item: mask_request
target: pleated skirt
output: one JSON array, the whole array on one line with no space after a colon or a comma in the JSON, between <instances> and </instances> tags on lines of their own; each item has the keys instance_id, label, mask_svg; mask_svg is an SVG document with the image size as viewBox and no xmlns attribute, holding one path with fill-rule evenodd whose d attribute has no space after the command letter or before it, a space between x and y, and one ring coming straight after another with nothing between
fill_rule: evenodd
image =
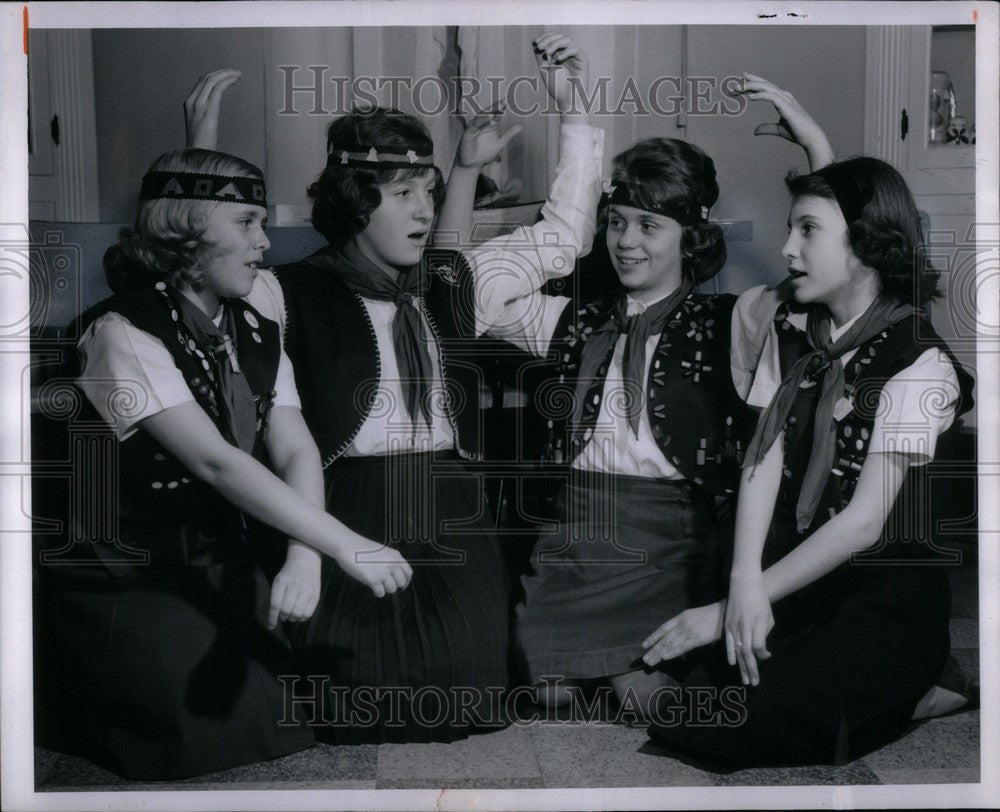
<instances>
[{"instance_id":1,"label":"pleated skirt","mask_svg":"<svg viewBox=\"0 0 1000 812\"><path fill-rule=\"evenodd\" d=\"M154 544L145 545L132 533L128 543L150 549L150 563L116 575L99 564L45 569L36 638L42 709L39 726L40 741L53 749L80 754L128 779L167 780L208 773L293 753L314 745L312 732L286 715L285 690L278 676L293 671L292 655L282 632L265 628L271 586L238 539L221 551L214 538L189 534L168 550L170 534L158 530ZM200 559L200 564L185 563L184 557Z\"/></svg>"},{"instance_id":2,"label":"pleated skirt","mask_svg":"<svg viewBox=\"0 0 1000 812\"><path fill-rule=\"evenodd\" d=\"M687 483L630 476L575 472L558 499L562 519L555 532L540 539L532 555L532 572L524 578L525 601L518 609L518 645L533 683L547 676L572 679L605 677L643 668L641 641L665 621L689 607L715 599L720 585L711 496Z\"/></svg>"},{"instance_id":3,"label":"pleated skirt","mask_svg":"<svg viewBox=\"0 0 1000 812\"><path fill-rule=\"evenodd\" d=\"M435 453L340 459L327 469L327 510L358 533L398 550L412 566L414 576L406 589L378 599L369 588L350 578L330 559L324 560L321 599L312 619L292 633L309 691L321 684L326 691L321 717L311 719L316 736L327 742L354 743L452 741L479 730L494 730L504 726L501 698L507 686L509 580L477 483L453 453Z\"/></svg>"}]
</instances>

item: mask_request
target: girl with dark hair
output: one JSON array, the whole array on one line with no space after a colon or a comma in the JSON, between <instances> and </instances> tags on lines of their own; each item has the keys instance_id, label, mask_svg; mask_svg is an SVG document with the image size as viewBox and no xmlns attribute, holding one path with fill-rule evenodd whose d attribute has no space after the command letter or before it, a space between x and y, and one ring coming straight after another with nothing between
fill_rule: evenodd
<instances>
[{"instance_id":1,"label":"girl with dark hair","mask_svg":"<svg viewBox=\"0 0 1000 812\"><path fill-rule=\"evenodd\" d=\"M48 682L59 711L48 710L60 734L50 745L80 753L128 778L160 780L206 773L295 752L313 744L312 733L289 717L279 674L288 673L290 653L278 620L303 620L312 615L319 593L319 550L375 597L405 588L413 572L398 554L362 537L323 511L320 457L302 419L290 363L281 348L279 328L244 300L260 280L259 268L265 249L266 194L261 171L238 158L200 148L161 155L144 176L137 222L105 256L107 276L116 294L82 316L77 383L91 417L117 440L115 450L79 487L103 487L118 496L113 537L93 539L94 527L79 515L69 544L42 557L48 609L44 630ZM248 551L248 518L267 523L290 537L283 565L271 585Z\"/></svg>"},{"instance_id":2,"label":"girl with dark hair","mask_svg":"<svg viewBox=\"0 0 1000 812\"><path fill-rule=\"evenodd\" d=\"M735 296L698 293L694 288L719 272L727 256L721 228L707 219L720 194L713 161L696 146L676 139L650 138L615 157L613 174L598 216L603 232L590 272L609 262L617 279L606 297L590 302L532 292L507 310L508 321L494 326L490 332L540 356L554 355L557 366L552 378L539 387L536 404L549 426L548 460L569 464L568 479L559 496L560 525L536 544L518 622L519 643L532 683L545 683L544 698L557 705L571 700L577 681L608 679L619 699L643 716L649 699L684 672L645 666L641 641L660 620L721 593L715 526L715 499L734 493L748 433L747 412L729 375L730 321ZM783 105L790 126L786 133L804 145L814 161L826 160L826 138L798 105ZM541 277L565 275L570 270L543 266L535 269ZM488 272L470 252L477 273Z\"/></svg>"},{"instance_id":3,"label":"girl with dark hair","mask_svg":"<svg viewBox=\"0 0 1000 812\"><path fill-rule=\"evenodd\" d=\"M463 253L427 245L444 194L429 135L419 121L398 111L377 109L337 118L328 129L327 166L312 188L314 225L331 243L305 260L275 270L282 287L260 308L284 324L286 349L295 367L306 421L318 443L326 473L326 508L358 532L383 541L414 565L411 588L385 602L377 602L325 565L319 608L295 640L309 683L296 689L299 694L324 677L332 718L315 732L338 743L448 741L506 725L498 700L507 685L508 579L493 528L482 509L479 483L465 464L481 458L479 394L480 377L470 342L501 317L507 300L527 292L497 274L472 275ZM561 113L560 162L540 223L480 249L502 267L512 244L572 268L577 255L589 251L599 184L602 135L571 109L571 78L587 85L586 60L568 38L539 38L539 60L550 64L542 79ZM471 216L472 202L450 188L492 161L520 127L498 134L496 114L474 118L462 138L436 231L452 232L460 210Z\"/></svg>"},{"instance_id":4,"label":"girl with dark hair","mask_svg":"<svg viewBox=\"0 0 1000 812\"><path fill-rule=\"evenodd\" d=\"M932 328L922 306L936 296L937 272L927 263L917 210L904 180L891 166L873 158L854 158L785 181L792 195L788 239L782 250L790 277L776 289L755 288L741 295L734 317L734 367L747 373L748 404L764 410L747 453L737 513L735 546L728 600L691 610L665 623L644 642L651 665L724 636L726 653L709 659L685 682L685 688L729 686L735 664L746 688L730 702L728 721L708 725L667 711L676 697L664 697L649 733L672 750L730 766L796 765L850 761L898 737L928 699L949 653L949 586L942 555L919 529L933 527L919 482L941 435L971 404L971 379ZM758 98L772 98L778 90L763 81L754 86Z\"/></svg>"}]
</instances>

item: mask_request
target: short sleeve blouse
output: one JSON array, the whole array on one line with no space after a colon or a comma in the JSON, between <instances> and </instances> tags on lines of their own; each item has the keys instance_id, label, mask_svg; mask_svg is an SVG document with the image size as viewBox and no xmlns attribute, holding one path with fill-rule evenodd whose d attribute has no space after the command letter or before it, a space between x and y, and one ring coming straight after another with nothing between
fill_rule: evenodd
<instances>
[{"instance_id":1,"label":"short sleeve blouse","mask_svg":"<svg viewBox=\"0 0 1000 812\"><path fill-rule=\"evenodd\" d=\"M96 319L77 342L82 371L77 383L103 419L114 427L120 439L127 439L136 431L141 421L163 410L195 400L171 354L159 339L137 328L119 313L111 312ZM301 408L290 361L282 349L276 377L274 407L285 406Z\"/></svg>"},{"instance_id":2,"label":"short sleeve blouse","mask_svg":"<svg viewBox=\"0 0 1000 812\"><path fill-rule=\"evenodd\" d=\"M937 348L930 348L921 354L916 361L886 382L881 391L868 453L902 453L907 455L911 465L925 464L934 458L938 436L949 428L955 420L960 391L957 374L946 354ZM778 299L764 286L750 289L740 296L735 306L732 327L733 350L732 371L737 389L749 405L762 409L768 406L782 380L778 350L778 339L773 324ZM792 313L788 319L796 328L805 329L806 313ZM841 363L847 363L853 355L853 351L842 356Z\"/></svg>"}]
</instances>

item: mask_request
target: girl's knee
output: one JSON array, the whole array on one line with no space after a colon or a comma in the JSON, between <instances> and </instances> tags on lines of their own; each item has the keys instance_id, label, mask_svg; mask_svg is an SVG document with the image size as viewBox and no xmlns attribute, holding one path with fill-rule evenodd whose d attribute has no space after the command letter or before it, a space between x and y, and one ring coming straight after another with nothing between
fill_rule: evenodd
<instances>
[{"instance_id":1,"label":"girl's knee","mask_svg":"<svg viewBox=\"0 0 1000 812\"><path fill-rule=\"evenodd\" d=\"M658 670L654 671L636 670L610 677L610 681L617 699L623 705L634 706L643 716L648 718L649 714L648 709L649 703L654 702L660 689L678 685L677 681L665 672Z\"/></svg>"},{"instance_id":2,"label":"girl's knee","mask_svg":"<svg viewBox=\"0 0 1000 812\"><path fill-rule=\"evenodd\" d=\"M537 702L547 708L562 708L567 706L572 702L579 692L579 683L575 682L560 681L556 683L545 682L539 683L534 686L537 693Z\"/></svg>"}]
</instances>

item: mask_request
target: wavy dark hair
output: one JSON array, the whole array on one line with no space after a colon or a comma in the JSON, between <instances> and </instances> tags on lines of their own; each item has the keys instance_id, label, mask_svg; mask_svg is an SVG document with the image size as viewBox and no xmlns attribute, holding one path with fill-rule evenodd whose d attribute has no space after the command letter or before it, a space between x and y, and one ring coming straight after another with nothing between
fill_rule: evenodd
<instances>
[{"instance_id":1,"label":"wavy dark hair","mask_svg":"<svg viewBox=\"0 0 1000 812\"><path fill-rule=\"evenodd\" d=\"M937 286L941 274L930 263L927 257L920 217L911 192L901 174L888 163L872 157L855 157L831 165L840 175L853 181L861 197L860 217L848 226L849 243L853 252L863 264L877 272L883 292L918 307L942 296ZM837 202L833 189L820 174L798 175L790 172L785 181L792 198L814 196Z\"/></svg>"},{"instance_id":2,"label":"wavy dark hair","mask_svg":"<svg viewBox=\"0 0 1000 812\"><path fill-rule=\"evenodd\" d=\"M439 211L445 193L442 174L437 167L389 168L381 170L330 163L307 191L313 202L312 224L333 246L340 246L367 227L370 215L381 203L379 185L422 176L432 171L437 179L434 194L435 211ZM366 111L357 110L334 121L328 129L327 142L329 148L365 146L388 152L412 149L420 153L432 153L433 142L425 126L417 119L398 110L377 107Z\"/></svg>"},{"instance_id":3,"label":"wavy dark hair","mask_svg":"<svg viewBox=\"0 0 1000 812\"><path fill-rule=\"evenodd\" d=\"M118 292L152 281L166 280L175 283L181 280L195 290L203 288L206 280L200 266L204 253L212 246L203 239L210 215L222 202L192 199L155 199L141 202L134 227L121 229L118 243L108 248L102 260L108 284L112 291ZM185 172L263 179L263 174L258 167L235 156L203 149L191 148L164 153L153 162L148 171Z\"/></svg>"},{"instance_id":4,"label":"wavy dark hair","mask_svg":"<svg viewBox=\"0 0 1000 812\"><path fill-rule=\"evenodd\" d=\"M654 209L691 202L698 207L711 207L716 203L719 193L714 162L706 153L696 146L682 140L658 137L642 140L613 158L612 181L627 182L637 203ZM702 222L683 226L681 238L682 271L698 284L713 278L724 265L727 254L722 228L717 224ZM602 239L606 237L608 206L599 213L598 225Z\"/></svg>"}]
</instances>

